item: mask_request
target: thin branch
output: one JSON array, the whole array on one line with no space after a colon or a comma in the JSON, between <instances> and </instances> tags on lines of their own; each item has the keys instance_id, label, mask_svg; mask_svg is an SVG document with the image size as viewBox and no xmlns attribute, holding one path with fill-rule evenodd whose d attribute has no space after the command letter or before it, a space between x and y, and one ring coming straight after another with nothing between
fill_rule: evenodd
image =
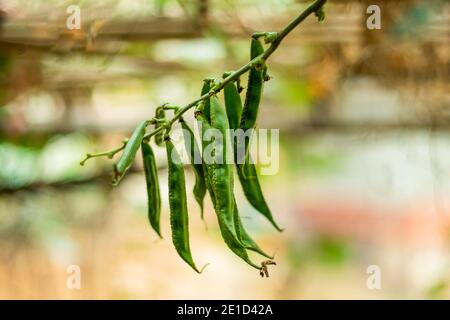
<instances>
[{"instance_id":1,"label":"thin branch","mask_svg":"<svg viewBox=\"0 0 450 320\"><path fill-rule=\"evenodd\" d=\"M110 159L111 159L119 152L124 149L128 141L128 139L124 139L122 142L122 146L109 151L102 152L96 153L87 153L85 157L81 162L80 160L80 165L83 166L86 162L88 160L92 158L98 157L102 157L104 156Z\"/></svg>"},{"instance_id":2,"label":"thin branch","mask_svg":"<svg viewBox=\"0 0 450 320\"><path fill-rule=\"evenodd\" d=\"M289 23L283 30L279 32L277 38L273 41L271 45L262 55L263 59L266 60L278 47L284 38L294 29L310 15L310 14L318 12L323 6L327 0L317 0L308 7L298 16Z\"/></svg>"},{"instance_id":3,"label":"thin branch","mask_svg":"<svg viewBox=\"0 0 450 320\"><path fill-rule=\"evenodd\" d=\"M255 34L255 36L261 36L266 35L266 41L272 44L260 55L251 60L237 70L229 74L226 78L221 81L218 80L214 82L214 85L211 91L201 96L192 102L181 108L177 109L173 108L175 112L174 116L163 125L160 126L153 131L145 135L143 139L147 141L151 137L165 130L169 130L174 123L181 118L184 113L196 106L202 101L220 92L227 84L238 80L241 76L257 65L265 62L276 50L284 38L311 14L315 12L321 21L323 18L323 13L321 12L322 16L318 16L319 9L320 11L327 0L316 0L299 15L288 24L284 29L277 33L274 32L260 33ZM111 157L124 148L126 141L122 147L111 151L88 156L80 163L83 164L87 159L98 156L106 156Z\"/></svg>"},{"instance_id":4,"label":"thin branch","mask_svg":"<svg viewBox=\"0 0 450 320\"><path fill-rule=\"evenodd\" d=\"M259 63L264 62L274 53L284 38L311 14L319 11L328 0L316 0L309 6L298 16L294 19L282 30L278 33L276 38L272 42L270 46L259 56L251 60L237 70L233 72L224 79L216 84L210 92L203 95L194 101L179 109L179 111L175 113L174 117L168 122L168 126L170 126L182 117L183 114L202 101L221 91L225 86L227 84L235 81L252 68ZM147 139L165 129L167 127L160 127L148 134L144 137Z\"/></svg>"}]
</instances>

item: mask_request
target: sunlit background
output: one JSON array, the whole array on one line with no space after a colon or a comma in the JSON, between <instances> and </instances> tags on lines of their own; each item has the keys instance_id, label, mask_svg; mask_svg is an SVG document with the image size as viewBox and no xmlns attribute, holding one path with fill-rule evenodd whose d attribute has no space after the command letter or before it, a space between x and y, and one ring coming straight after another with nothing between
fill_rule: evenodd
<instances>
[{"instance_id":1,"label":"sunlit background","mask_svg":"<svg viewBox=\"0 0 450 320\"><path fill-rule=\"evenodd\" d=\"M262 186L273 214L286 231L279 233L250 206L236 183L237 202L245 225L264 250L274 253L277 266L270 268L270 278L263 278L230 251L222 241L209 197L205 208L205 224L191 193L194 175L186 166L191 246L196 265L211 264L198 276L176 255L170 236L165 149L156 148L162 196L162 240L151 230L147 220L145 183L140 159L118 187L110 186L111 159L93 159L83 167L78 164L86 152L107 150L118 146L141 120L153 117L156 106L164 102L183 105L199 96L203 77L216 76L245 64L249 55L249 36L256 31L277 31L308 5L298 0L118 0L86 1L1 0L0 7L0 298L113 299L306 299L450 298L449 248L450 244L450 48L450 4L446 1L331 0L326 7L326 21L320 25L312 15L291 34L269 60L269 71L273 79L266 83L258 127L280 129L280 169L276 175L261 177ZM71 3L81 6L82 30L66 29L67 8ZM366 8L372 3L381 7L382 30L368 30ZM66 285L70 265L81 267L81 290L70 290ZM367 285L373 265L381 271L381 288L377 289ZM191 111L185 119L193 123Z\"/></svg>"}]
</instances>

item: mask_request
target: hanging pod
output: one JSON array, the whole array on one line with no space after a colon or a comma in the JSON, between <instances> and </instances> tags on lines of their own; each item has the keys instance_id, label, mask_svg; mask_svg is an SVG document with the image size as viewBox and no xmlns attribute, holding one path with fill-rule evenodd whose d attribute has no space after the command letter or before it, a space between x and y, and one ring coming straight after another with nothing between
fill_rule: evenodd
<instances>
[{"instance_id":1,"label":"hanging pod","mask_svg":"<svg viewBox=\"0 0 450 320\"><path fill-rule=\"evenodd\" d=\"M248 236L248 240L245 236L248 234L244 235L240 228L238 233L235 228L233 233L228 227L226 221L224 221L224 217L218 214L218 222L222 237L229 249L248 264L253 267L259 270L261 267L256 264L250 259L246 250L248 249L253 250L249 247L256 248L250 245L249 246L251 240ZM214 192L211 187L211 183L207 183L208 190L214 197ZM233 208L233 215L238 214ZM214 208L216 205L216 200L214 200L213 202ZM240 240L243 235L245 240ZM209 179L208 175L206 179ZM237 235L233 234L237 232ZM240 226L240 221L238 223ZM212 199L216 199L215 197Z\"/></svg>"},{"instance_id":2,"label":"hanging pod","mask_svg":"<svg viewBox=\"0 0 450 320\"><path fill-rule=\"evenodd\" d=\"M214 164L208 164L204 162L204 170L205 184L209 193L217 216L218 222L222 237L224 241L231 251L250 265L256 269L260 269L261 267L251 261L245 248L241 241L239 239L233 226L230 226L229 220L227 215L222 214L222 211L218 209L217 203L216 199L217 199L216 193L214 188L215 184L212 178L214 175ZM197 121L203 132L207 130L212 128L202 114L197 114ZM205 145L202 137L202 148L204 149ZM233 214L234 216L234 209Z\"/></svg>"},{"instance_id":3,"label":"hanging pod","mask_svg":"<svg viewBox=\"0 0 450 320\"><path fill-rule=\"evenodd\" d=\"M172 233L172 240L176 250L182 259L192 267L196 272L201 273L197 268L193 260L190 248L189 241L187 199L185 185L185 180L183 164L173 144L167 136L165 140L168 164L168 183L169 195L170 221Z\"/></svg>"},{"instance_id":4,"label":"hanging pod","mask_svg":"<svg viewBox=\"0 0 450 320\"><path fill-rule=\"evenodd\" d=\"M247 155L244 164L237 164L237 171L240 182L244 193L247 199L252 206L259 212L268 219L271 224L279 231L284 231L278 225L275 221L271 212L268 206L264 196L258 179L256 167L254 163L250 163L250 155Z\"/></svg>"},{"instance_id":5,"label":"hanging pod","mask_svg":"<svg viewBox=\"0 0 450 320\"><path fill-rule=\"evenodd\" d=\"M202 106L201 110L204 118L209 124L211 120L210 107L210 99L208 98L209 99L204 99L202 102ZM201 92L201 96L210 92L211 88L211 79L207 78L208 79L204 79L204 83Z\"/></svg>"},{"instance_id":6,"label":"hanging pod","mask_svg":"<svg viewBox=\"0 0 450 320\"><path fill-rule=\"evenodd\" d=\"M245 229L245 228L240 218L236 202L234 199L234 214L235 228L238 236L244 247L249 250L256 252L270 259L273 259L273 256L271 256L264 252L258 245L250 236Z\"/></svg>"},{"instance_id":7,"label":"hanging pod","mask_svg":"<svg viewBox=\"0 0 450 320\"><path fill-rule=\"evenodd\" d=\"M242 104L237 86L233 83L229 83L224 88L225 107L230 128L234 130L238 128L239 124L240 115L242 108ZM259 186L256 175L255 174L255 179L245 179L244 181L240 178L244 176L241 171L245 165L237 168L238 173L240 173L239 177L247 199L251 198L252 200L259 197L258 201L249 201L255 208L259 210L259 208L263 209L267 208L267 204L264 208L265 201L261 189L256 189L252 186L256 184ZM234 199L234 219L236 231L241 241L247 249L257 252L269 258L273 258L259 248L253 239L249 236L244 227L239 216L237 205ZM237 152L237 141L232 141L235 157ZM229 73L224 73L225 78ZM260 197L256 194L259 190Z\"/></svg>"},{"instance_id":8,"label":"hanging pod","mask_svg":"<svg viewBox=\"0 0 450 320\"><path fill-rule=\"evenodd\" d=\"M211 118L211 127L215 129L220 134L222 139L216 139L213 141L214 147L214 163L209 165L208 173L210 176L211 185L215 195L216 205L217 214L223 217L227 227L234 236L238 239L234 228L234 207L233 182L233 166L227 163L227 142L229 138L228 135L228 120L224 109L216 96L212 96L210 100Z\"/></svg>"},{"instance_id":9,"label":"hanging pod","mask_svg":"<svg viewBox=\"0 0 450 320\"><path fill-rule=\"evenodd\" d=\"M155 112L155 118L158 120L162 120L165 119L165 112L164 105L158 107ZM155 143L159 146L163 146L164 142L164 130L163 130L154 135L156 136L153 138L155 139ZM159 128L162 125L161 122L157 121L155 124L155 130Z\"/></svg>"},{"instance_id":10,"label":"hanging pod","mask_svg":"<svg viewBox=\"0 0 450 320\"><path fill-rule=\"evenodd\" d=\"M242 114L240 120L240 128L245 131L249 129L253 129L255 126L262 94L264 79L264 67L254 66L249 72L247 88L245 100L243 109ZM257 57L263 53L264 49L260 41L252 36L251 45L251 51L250 58L253 59Z\"/></svg>"},{"instance_id":11,"label":"hanging pod","mask_svg":"<svg viewBox=\"0 0 450 320\"><path fill-rule=\"evenodd\" d=\"M244 156L245 156L244 161L237 161L238 149L240 141L236 141L236 138L233 142L234 158L236 163L239 180L245 195L250 204L258 211L265 216L278 231L282 231L275 221L265 199L258 179L256 167L254 163L252 163L250 155L243 152ZM225 104L228 119L231 129L237 129L239 121L240 111L243 108L236 84L232 83L226 85L224 90Z\"/></svg>"},{"instance_id":12,"label":"hanging pod","mask_svg":"<svg viewBox=\"0 0 450 320\"><path fill-rule=\"evenodd\" d=\"M161 202L159 184L157 170L154 153L151 147L147 141L143 141L141 145L141 149L144 167L144 170L146 182L148 210L148 218L151 226L158 235L158 236L162 238L160 227L160 222Z\"/></svg>"},{"instance_id":13,"label":"hanging pod","mask_svg":"<svg viewBox=\"0 0 450 320\"><path fill-rule=\"evenodd\" d=\"M238 128L242 110L242 102L236 85L233 81L224 85L224 97L226 112L228 119L230 129L234 130ZM230 73L224 73L223 77L225 78Z\"/></svg>"},{"instance_id":14,"label":"hanging pod","mask_svg":"<svg viewBox=\"0 0 450 320\"><path fill-rule=\"evenodd\" d=\"M196 122L198 126L200 134L201 149L202 157L202 165L205 179L204 179L206 187L208 182L207 179L208 168L203 158L206 145L204 139L206 131L211 128L210 123L210 98L202 100L197 108L197 112L195 116L197 121ZM209 80L205 79L202 87L201 94L202 96L210 91L211 86ZM213 195L210 193L211 200L214 202Z\"/></svg>"},{"instance_id":15,"label":"hanging pod","mask_svg":"<svg viewBox=\"0 0 450 320\"><path fill-rule=\"evenodd\" d=\"M120 181L125 173L133 163L135 158L136 153L140 146L142 141L145 134L146 127L148 126L149 122L148 120L141 122L136 128L128 140L123 152L118 162L114 165L114 169L112 183L113 185L117 185Z\"/></svg>"},{"instance_id":16,"label":"hanging pod","mask_svg":"<svg viewBox=\"0 0 450 320\"><path fill-rule=\"evenodd\" d=\"M182 118L180 120L183 131L184 138L186 150L190 159L191 164L193 168L195 175L195 184L193 189L193 193L196 200L200 207L201 211L201 218L204 219L204 199L206 192L205 178L204 176L203 163L198 145L197 144L196 139L193 132L189 126Z\"/></svg>"}]
</instances>

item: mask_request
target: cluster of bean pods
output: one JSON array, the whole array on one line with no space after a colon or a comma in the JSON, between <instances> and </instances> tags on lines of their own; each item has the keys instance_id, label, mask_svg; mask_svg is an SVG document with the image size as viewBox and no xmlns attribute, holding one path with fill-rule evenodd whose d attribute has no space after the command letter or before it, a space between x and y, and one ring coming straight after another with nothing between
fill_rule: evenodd
<instances>
[{"instance_id":1,"label":"cluster of bean pods","mask_svg":"<svg viewBox=\"0 0 450 320\"><path fill-rule=\"evenodd\" d=\"M257 171L248 151L248 140L245 139L243 156L238 157L237 141L229 141L228 129L240 129L244 131L255 128L264 82L269 79L265 63L253 65L249 72L245 101L242 103L240 95L242 90L239 79L228 83L223 88L225 107L221 105L218 97L214 92L214 84L219 80L211 78L205 79L201 94L211 94L196 105L195 117L202 137L200 148L197 143L193 131L182 117L178 118L183 130L186 151L195 174L194 197L200 208L202 220L204 207L204 197L209 193L217 218L222 238L231 251L250 265L260 271L260 275L268 277L267 265L275 265L273 257L262 250L246 231L239 214L234 194L234 166L224 161L215 161L208 163L201 159L207 145L204 133L209 129L217 130L223 138L213 141L215 155L227 160L227 143L231 143L237 174L244 193L249 203L271 223L278 231L282 230L275 221L264 197L257 175ZM156 162L149 135L146 135L146 128L152 123L160 131L153 135L155 144L166 148L168 165L168 178L170 221L173 244L180 257L198 273L203 271L194 264L189 242L188 215L184 168L179 155L170 138L170 127L165 116L165 110L178 108L173 106L163 105L156 109L155 118L139 123L129 139L125 141L123 147L101 155L111 156L123 150L121 157L114 166L113 185L117 185L133 163L137 152L140 146L143 160L146 181L148 202L148 218L151 226L158 235L162 237L160 225L161 201ZM251 40L250 60L254 59L264 53L264 47L256 34ZM248 250L253 251L269 259L258 265L249 258ZM232 72L227 72L222 76L226 78Z\"/></svg>"},{"instance_id":2,"label":"cluster of bean pods","mask_svg":"<svg viewBox=\"0 0 450 320\"><path fill-rule=\"evenodd\" d=\"M250 204L270 222L278 231L282 231L275 221L264 197L258 178L256 168L248 151L250 142L244 138L244 152L238 152L238 146L243 141L229 141L228 129L246 131L255 128L257 120L264 82L270 79L265 61L276 49L284 37L313 12L321 22L325 16L323 9L326 0L316 0L293 20L280 32L269 32L255 33L252 37L249 63L235 72L223 73L224 81L212 78L205 79L200 98L182 109L165 104L157 108L153 119L141 122L136 128L129 139L125 139L122 146L113 150L94 154L87 154L81 165L91 158L103 156L110 158L122 151L122 155L114 167L112 183L117 185L134 162L137 151L141 148L147 188L148 204L148 218L151 226L160 237L162 237L160 225L161 202L156 162L149 138L153 137L155 144L166 148L168 165L168 179L170 218L173 244L180 257L197 272L201 273L204 268L198 269L193 260L189 242L187 198L185 183L184 167L170 137L170 131L174 122L178 120L183 128L185 147L195 174L194 196L200 208L203 219L205 193L209 193L217 218L222 238L231 251L251 266L257 269L262 277L269 277L268 266L276 264L272 256L263 251L247 232L240 218L234 194L234 167L245 195ZM205 138L209 129L217 130L222 138L212 140L214 158L227 159L228 145L232 146L234 165L223 161L205 161L205 155L210 141ZM198 145L192 130L180 116L192 107L196 107L195 115L201 136L201 146ZM242 104L240 94L243 89L240 85L239 75L249 71L248 81L244 104ZM248 254L249 249L268 259L258 265L251 260ZM166 119L166 110L175 110L175 115L170 121ZM221 104L217 95L223 88L225 108ZM264 37L264 42L272 45L265 51L259 37ZM156 130L146 134L146 127L153 124Z\"/></svg>"}]
</instances>

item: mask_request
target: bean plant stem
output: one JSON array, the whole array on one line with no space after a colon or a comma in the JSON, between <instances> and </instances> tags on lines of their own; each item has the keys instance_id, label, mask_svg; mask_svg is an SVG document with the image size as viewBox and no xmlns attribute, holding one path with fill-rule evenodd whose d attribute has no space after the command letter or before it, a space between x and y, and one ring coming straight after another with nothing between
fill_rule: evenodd
<instances>
[{"instance_id":1,"label":"bean plant stem","mask_svg":"<svg viewBox=\"0 0 450 320\"><path fill-rule=\"evenodd\" d=\"M203 95L194 101L181 108L174 114L173 118L169 120L166 126L162 126L151 132L146 135L144 139L147 139L161 131L171 127L175 122L181 118L184 113L202 101L221 91L228 83L236 81L239 77L247 72L259 61L266 61L276 50L284 38L311 14L321 9L327 0L316 0L294 19L282 30L278 33L276 38L266 50L259 56L251 60L237 70L233 72L220 82L221 83L216 84L210 92Z\"/></svg>"}]
</instances>

